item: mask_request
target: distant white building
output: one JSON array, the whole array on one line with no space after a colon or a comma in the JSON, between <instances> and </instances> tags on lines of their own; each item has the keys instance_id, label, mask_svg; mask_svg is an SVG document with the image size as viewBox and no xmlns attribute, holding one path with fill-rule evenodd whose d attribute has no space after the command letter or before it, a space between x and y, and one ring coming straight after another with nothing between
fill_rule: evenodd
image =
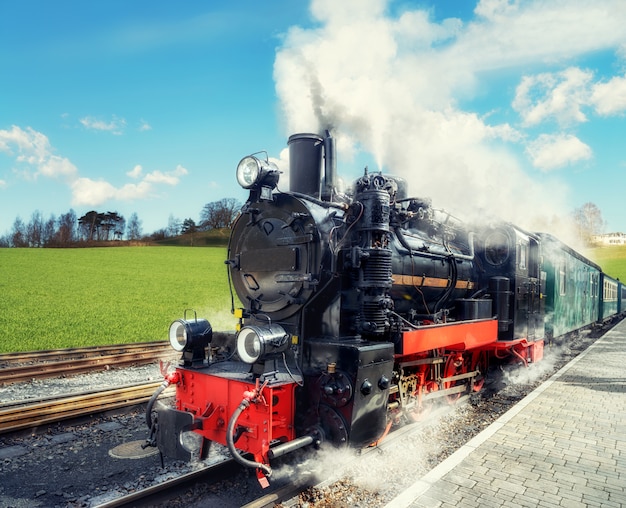
<instances>
[{"instance_id":1,"label":"distant white building","mask_svg":"<svg viewBox=\"0 0 626 508\"><path fill-rule=\"evenodd\" d=\"M615 233L610 233L598 235L593 235L593 241L595 244L608 246L615 245L626 245L626 234L621 232Z\"/></svg>"}]
</instances>

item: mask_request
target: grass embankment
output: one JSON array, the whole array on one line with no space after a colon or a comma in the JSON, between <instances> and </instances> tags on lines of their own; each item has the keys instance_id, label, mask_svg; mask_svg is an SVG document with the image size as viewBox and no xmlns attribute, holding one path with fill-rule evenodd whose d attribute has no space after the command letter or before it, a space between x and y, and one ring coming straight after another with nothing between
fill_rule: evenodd
<instances>
[{"instance_id":1,"label":"grass embankment","mask_svg":"<svg viewBox=\"0 0 626 508\"><path fill-rule=\"evenodd\" d=\"M588 250L586 254L589 258L601 266L605 273L614 278L619 278L620 281L626 282L626 246L613 246L609 247L598 247Z\"/></svg>"},{"instance_id":2,"label":"grass embankment","mask_svg":"<svg viewBox=\"0 0 626 508\"><path fill-rule=\"evenodd\" d=\"M194 309L198 316L208 319L215 330L234 329L235 321L230 312L231 303L225 263L226 249L222 247L195 248L175 247L122 247L116 248L58 249L0 249L0 352L6 352L166 340L170 322L183 317L184 309ZM194 313L187 312L188 320Z\"/></svg>"}]
</instances>

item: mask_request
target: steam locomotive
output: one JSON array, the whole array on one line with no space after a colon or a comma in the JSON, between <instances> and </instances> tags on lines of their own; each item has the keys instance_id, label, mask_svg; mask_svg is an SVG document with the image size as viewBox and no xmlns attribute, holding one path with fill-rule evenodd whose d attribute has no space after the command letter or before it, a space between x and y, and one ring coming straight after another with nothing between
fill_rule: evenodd
<instances>
[{"instance_id":1,"label":"steam locomotive","mask_svg":"<svg viewBox=\"0 0 626 508\"><path fill-rule=\"evenodd\" d=\"M206 457L212 441L227 446L236 460L255 469L262 485L267 486L273 459L297 449L326 442L363 448L380 440L394 425L421 417L437 401L455 402L462 394L482 389L489 367L506 361L527 365L542 360L545 342L622 313L626 287L602 273L601 268L549 235L530 233L506 222L473 227L434 207L428 199L408 197L406 182L400 178L366 171L347 191L339 190L333 137L326 134L294 134L288 140L290 160L290 192L278 191L279 171L273 163L258 153L243 158L237 168L237 181L250 193L232 229L226 263L230 285L242 306L232 309L238 321L236 333L214 332L208 320L189 315L173 322L168 332L172 347L183 354L174 372L165 374L165 380L148 405L147 422L152 431L151 441L166 456L187 460ZM168 384L176 384L175 408L155 403L158 396ZM182 437L192 431L201 441L193 452Z\"/></svg>"}]
</instances>

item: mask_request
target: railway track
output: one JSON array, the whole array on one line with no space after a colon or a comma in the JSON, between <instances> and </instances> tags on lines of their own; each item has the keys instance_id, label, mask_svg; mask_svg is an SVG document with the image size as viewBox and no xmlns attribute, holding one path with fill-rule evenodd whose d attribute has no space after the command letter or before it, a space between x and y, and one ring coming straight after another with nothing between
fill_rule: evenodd
<instances>
[{"instance_id":1,"label":"railway track","mask_svg":"<svg viewBox=\"0 0 626 508\"><path fill-rule=\"evenodd\" d=\"M99 368L122 367L152 363L157 359L175 359L175 354L167 341L152 342L118 345L26 352L10 353L0 355L0 385L4 385L36 379L77 374L89 372Z\"/></svg>"},{"instance_id":2,"label":"railway track","mask_svg":"<svg viewBox=\"0 0 626 508\"><path fill-rule=\"evenodd\" d=\"M263 493L256 483L256 478L251 475L251 485L249 489L242 487L244 491L249 491L249 497L243 501L242 508L272 508L278 505L287 508L301 505L300 495L312 489L320 491L342 480L351 467L369 456L386 452L393 453L393 447L402 446L402 440L430 425L429 421L415 422L400 428L389 434L385 440L377 446L355 451L351 459L345 459L336 463L336 467L332 471L322 468L299 472L296 476L280 479L271 492ZM229 458L217 463L211 464L188 473L183 474L154 485L135 491L98 505L97 508L135 508L172 505L181 506L181 499L187 499L195 494L197 484L214 485L225 479L232 480L244 467ZM454 406L441 406L432 413L435 418L442 416L450 412ZM209 506L216 506L213 499L208 500L200 498L195 500L200 502L199 507L204 501ZM469 396L463 396L459 402L462 404L467 402Z\"/></svg>"},{"instance_id":3,"label":"railway track","mask_svg":"<svg viewBox=\"0 0 626 508\"><path fill-rule=\"evenodd\" d=\"M35 401L18 401L5 404L0 407L0 434L47 425L65 420L144 403L148 401L155 391L161 385L160 381L126 386L119 388L96 392L87 392L72 396L52 397ZM165 396L173 393L173 388L164 392Z\"/></svg>"},{"instance_id":4,"label":"railway track","mask_svg":"<svg viewBox=\"0 0 626 508\"><path fill-rule=\"evenodd\" d=\"M222 479L226 478L235 474L242 467L232 459L226 459L222 461L164 481L160 483L97 505L97 508L129 508L148 507L157 504L161 505L168 500L173 498L178 494L183 492L188 488L199 482L206 482L215 483Z\"/></svg>"}]
</instances>

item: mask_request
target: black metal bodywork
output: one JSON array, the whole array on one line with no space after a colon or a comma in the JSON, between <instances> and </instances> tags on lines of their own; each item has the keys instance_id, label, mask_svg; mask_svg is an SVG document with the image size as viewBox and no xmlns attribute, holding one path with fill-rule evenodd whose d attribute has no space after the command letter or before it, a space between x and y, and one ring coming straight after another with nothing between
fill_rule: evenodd
<instances>
[{"instance_id":1,"label":"black metal bodywork","mask_svg":"<svg viewBox=\"0 0 626 508\"><path fill-rule=\"evenodd\" d=\"M317 426L334 441L363 445L376 439L385 429L389 386L394 367L394 353L401 351L396 335L408 324L444 322L457 319L483 319L492 317L492 306L485 289L477 299L472 296L479 291L480 276L474 263L474 235L463 224L446 213L435 211L428 200L406 197L406 184L398 178L365 172L346 196L335 193L333 146L329 139L310 134L301 134L290 137L290 193L252 192L233 228L228 253L231 283L244 307L242 326L280 324L291 338L291 346L278 360L299 369L306 382L296 391L298 435L305 435ZM254 367L262 377L266 374L267 364Z\"/></svg>"},{"instance_id":2,"label":"black metal bodywork","mask_svg":"<svg viewBox=\"0 0 626 508\"><path fill-rule=\"evenodd\" d=\"M513 225L506 223L501 223L496 226L481 229L476 247L476 261L479 266L480 287L487 288L494 303L494 312L499 318L499 340L510 340L525 338L532 341L544 339L544 312L545 278L541 272L540 239L536 234L528 233Z\"/></svg>"}]
</instances>

